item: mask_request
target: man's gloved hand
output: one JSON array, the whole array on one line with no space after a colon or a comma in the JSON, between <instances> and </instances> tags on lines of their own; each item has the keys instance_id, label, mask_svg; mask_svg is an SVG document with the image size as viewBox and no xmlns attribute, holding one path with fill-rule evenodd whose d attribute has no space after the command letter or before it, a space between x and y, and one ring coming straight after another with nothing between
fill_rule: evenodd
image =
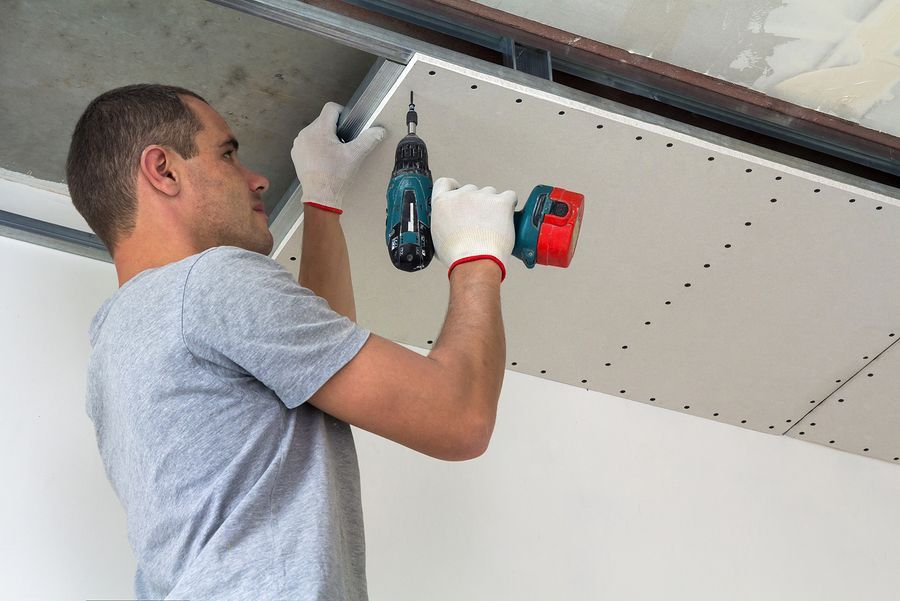
<instances>
[{"instance_id":1,"label":"man's gloved hand","mask_svg":"<svg viewBox=\"0 0 900 601\"><path fill-rule=\"evenodd\" d=\"M437 257L448 267L448 275L458 264L481 259L491 259L500 266L503 280L506 274L506 266L515 244L513 215L517 201L516 192L508 191L498 194L493 187L479 188L470 184L460 188L457 180L441 178L434 183L432 194L431 232Z\"/></svg>"},{"instance_id":2,"label":"man's gloved hand","mask_svg":"<svg viewBox=\"0 0 900 601\"><path fill-rule=\"evenodd\" d=\"M342 214L341 204L344 188L365 156L384 138L385 132L382 127L370 127L349 143L342 143L336 136L338 118L343 107L337 103L329 102L323 108L318 118L300 132L294 141L291 154L302 189L302 202L322 209Z\"/></svg>"}]
</instances>

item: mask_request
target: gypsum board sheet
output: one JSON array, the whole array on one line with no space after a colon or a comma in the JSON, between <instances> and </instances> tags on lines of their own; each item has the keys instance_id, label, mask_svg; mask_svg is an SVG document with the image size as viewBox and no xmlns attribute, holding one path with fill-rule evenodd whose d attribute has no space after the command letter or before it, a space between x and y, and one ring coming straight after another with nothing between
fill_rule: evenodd
<instances>
[{"instance_id":1,"label":"gypsum board sheet","mask_svg":"<svg viewBox=\"0 0 900 601\"><path fill-rule=\"evenodd\" d=\"M900 293L900 240L894 234L900 225L897 199L765 158L766 151L742 143L742 151L670 128L417 54L370 121L388 128L387 138L364 163L347 190L343 220L350 249L360 323L378 333L407 344L428 348L438 335L446 310L449 290L445 268L438 263L412 275L393 268L387 255L384 236L385 196L397 142L406 134L405 119L410 90L414 91L419 118L418 134L427 142L433 177L450 176L462 182L517 191L521 205L534 185L551 184L586 194L585 215L574 261L568 270L540 266L530 271L513 258L502 291L509 369L766 432L781 434L860 367L860 358L881 348L881 334L891 327Z\"/></svg>"},{"instance_id":2,"label":"gypsum board sheet","mask_svg":"<svg viewBox=\"0 0 900 601\"><path fill-rule=\"evenodd\" d=\"M795 438L862 455L900 464L900 349L896 343L900 331L882 332L882 340L890 345L882 353L872 356L863 356L862 360L868 360L861 370L855 374L793 427L787 434Z\"/></svg>"}]
</instances>

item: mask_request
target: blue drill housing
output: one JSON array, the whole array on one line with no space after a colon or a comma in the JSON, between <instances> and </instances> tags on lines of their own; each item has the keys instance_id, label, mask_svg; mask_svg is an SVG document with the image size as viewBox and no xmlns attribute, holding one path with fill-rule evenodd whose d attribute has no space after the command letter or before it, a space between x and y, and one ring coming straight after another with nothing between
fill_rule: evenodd
<instances>
[{"instance_id":1,"label":"blue drill housing","mask_svg":"<svg viewBox=\"0 0 900 601\"><path fill-rule=\"evenodd\" d=\"M532 191L522 210L514 213L514 227L516 235L515 244L512 255L522 260L529 269L535 267L538 241L541 226L546 215L550 210L553 202L548 199L554 187L546 185L537 185Z\"/></svg>"},{"instance_id":2,"label":"blue drill housing","mask_svg":"<svg viewBox=\"0 0 900 601\"><path fill-rule=\"evenodd\" d=\"M434 254L434 249L431 237L431 207L432 181L426 144L411 130L399 143L396 150L394 167L386 194L387 200L385 235L390 258L396 268L410 272L421 270L428 266ZM408 122L414 124L417 119L412 109L408 115Z\"/></svg>"},{"instance_id":3,"label":"blue drill housing","mask_svg":"<svg viewBox=\"0 0 900 601\"><path fill-rule=\"evenodd\" d=\"M431 178L419 173L404 173L391 178L387 191L386 241L392 258L398 254L398 246L404 263L416 268L411 270L423 269L430 262L431 256L425 252L431 246L430 229L432 182Z\"/></svg>"}]
</instances>

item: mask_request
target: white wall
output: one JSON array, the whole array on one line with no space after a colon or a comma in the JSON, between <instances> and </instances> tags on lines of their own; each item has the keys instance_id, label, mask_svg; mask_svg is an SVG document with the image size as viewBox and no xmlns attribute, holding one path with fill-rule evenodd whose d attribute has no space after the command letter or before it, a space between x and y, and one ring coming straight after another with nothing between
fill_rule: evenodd
<instances>
[{"instance_id":1,"label":"white wall","mask_svg":"<svg viewBox=\"0 0 900 601\"><path fill-rule=\"evenodd\" d=\"M507 371L495 435L487 454L471 463L440 464L366 433L357 436L367 523L369 579L372 600L630 600L897 600L900 596L900 469L895 465L783 437L773 436Z\"/></svg>"},{"instance_id":2,"label":"white wall","mask_svg":"<svg viewBox=\"0 0 900 601\"><path fill-rule=\"evenodd\" d=\"M107 481L96 446L93 430L84 408L85 369L90 350L88 323L101 302L118 287L113 265L6 238L0 236L0 478L5 492L0 496L0 584L0 597L7 599L79 599L130 598L135 564L125 537L124 513Z\"/></svg>"},{"instance_id":3,"label":"white wall","mask_svg":"<svg viewBox=\"0 0 900 601\"><path fill-rule=\"evenodd\" d=\"M365 433L358 433L367 532L370 592L373 601L432 600L743 599L894 600L900 588L900 467L783 437L770 436L514 373L507 373L494 440L487 454L474 462L453 464L434 461ZM123 513L103 473L83 401L85 367L89 351L87 325L95 310L117 285L111 265L0 237L0 371L0 477L7 487L0 499L0 580L4 599L130 598L133 560L125 538Z\"/></svg>"}]
</instances>

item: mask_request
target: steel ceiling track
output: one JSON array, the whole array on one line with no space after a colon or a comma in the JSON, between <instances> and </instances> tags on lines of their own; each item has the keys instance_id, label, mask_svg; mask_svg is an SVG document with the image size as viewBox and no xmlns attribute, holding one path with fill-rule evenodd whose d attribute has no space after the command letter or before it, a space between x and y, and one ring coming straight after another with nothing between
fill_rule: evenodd
<instances>
[{"instance_id":1,"label":"steel ceiling track","mask_svg":"<svg viewBox=\"0 0 900 601\"><path fill-rule=\"evenodd\" d=\"M410 38L302 2L287 0L209 0L210 2L291 27L320 35L337 42L405 65L412 57L420 43Z\"/></svg>"},{"instance_id":2,"label":"steel ceiling track","mask_svg":"<svg viewBox=\"0 0 900 601\"><path fill-rule=\"evenodd\" d=\"M348 4L386 15L434 31L492 49L509 58L510 41L549 52L554 70L570 75L782 140L893 175L900 175L900 138L870 129L850 121L791 103L739 85L611 46L468 0L308 0L335 10Z\"/></svg>"},{"instance_id":3,"label":"steel ceiling track","mask_svg":"<svg viewBox=\"0 0 900 601\"><path fill-rule=\"evenodd\" d=\"M105 246L96 235L78 230L6 211L0 210L0 235L11 238L108 262L113 262Z\"/></svg>"}]
</instances>

